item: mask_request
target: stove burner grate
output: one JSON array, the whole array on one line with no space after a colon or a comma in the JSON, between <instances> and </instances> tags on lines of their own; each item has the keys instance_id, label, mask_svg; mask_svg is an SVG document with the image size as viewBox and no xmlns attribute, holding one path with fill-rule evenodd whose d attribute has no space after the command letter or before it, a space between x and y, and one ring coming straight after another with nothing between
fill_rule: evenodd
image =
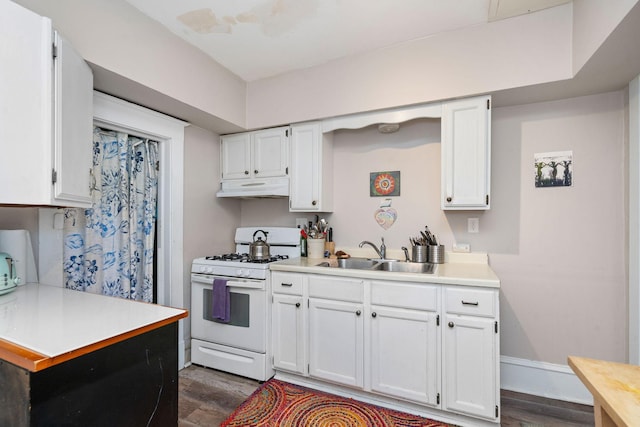
<instances>
[{"instance_id":1,"label":"stove burner grate","mask_svg":"<svg viewBox=\"0 0 640 427\"><path fill-rule=\"evenodd\" d=\"M290 257L287 255L279 255L271 256L270 258L257 260L251 259L250 255L246 253L241 254L235 253L231 253L227 254L218 255L210 256L206 256L205 259L215 261L231 261L262 264L273 262L281 260L287 259Z\"/></svg>"}]
</instances>

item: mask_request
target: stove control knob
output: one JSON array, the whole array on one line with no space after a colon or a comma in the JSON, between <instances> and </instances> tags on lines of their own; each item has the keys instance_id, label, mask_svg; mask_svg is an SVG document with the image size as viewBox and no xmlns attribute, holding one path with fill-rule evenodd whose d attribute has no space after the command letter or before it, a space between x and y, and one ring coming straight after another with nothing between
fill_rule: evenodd
<instances>
[{"instance_id":1,"label":"stove control knob","mask_svg":"<svg viewBox=\"0 0 640 427\"><path fill-rule=\"evenodd\" d=\"M245 272L245 270L239 269L236 271L236 275L239 277L246 277L248 276L248 272Z\"/></svg>"},{"instance_id":2,"label":"stove control knob","mask_svg":"<svg viewBox=\"0 0 640 427\"><path fill-rule=\"evenodd\" d=\"M199 267L199 272L202 273L204 273L206 271L206 267L202 266Z\"/></svg>"}]
</instances>

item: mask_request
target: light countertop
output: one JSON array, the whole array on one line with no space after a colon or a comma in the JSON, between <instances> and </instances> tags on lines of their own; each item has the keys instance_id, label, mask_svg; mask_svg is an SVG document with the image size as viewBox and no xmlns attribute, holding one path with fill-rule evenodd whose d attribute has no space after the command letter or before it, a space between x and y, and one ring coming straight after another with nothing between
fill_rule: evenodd
<instances>
[{"instance_id":1,"label":"light countertop","mask_svg":"<svg viewBox=\"0 0 640 427\"><path fill-rule=\"evenodd\" d=\"M452 262L446 262L442 264L435 264L434 274L376 271L353 269L332 268L317 265L329 261L326 259L301 257L270 263L270 270L321 274L370 279L431 283L498 288L500 287L500 281L487 262L482 262L483 257L467 257L474 262L466 262L464 257L453 257Z\"/></svg>"},{"instance_id":2,"label":"light countertop","mask_svg":"<svg viewBox=\"0 0 640 427\"><path fill-rule=\"evenodd\" d=\"M594 415L596 425L607 426L637 426L640 419L640 366L572 356L568 356L568 364L591 393L594 399Z\"/></svg>"},{"instance_id":3,"label":"light countertop","mask_svg":"<svg viewBox=\"0 0 640 427\"><path fill-rule=\"evenodd\" d=\"M36 371L174 322L188 315L186 310L139 302L66 289L59 287L35 284L28 284L19 287L13 292L0 296L0 358L32 371Z\"/></svg>"}]
</instances>

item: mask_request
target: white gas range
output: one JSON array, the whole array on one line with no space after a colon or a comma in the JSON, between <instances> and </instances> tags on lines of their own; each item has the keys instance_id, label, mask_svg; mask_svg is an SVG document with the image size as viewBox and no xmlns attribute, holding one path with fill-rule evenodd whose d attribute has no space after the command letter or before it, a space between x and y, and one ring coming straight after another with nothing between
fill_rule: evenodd
<instances>
[{"instance_id":1,"label":"white gas range","mask_svg":"<svg viewBox=\"0 0 640 427\"><path fill-rule=\"evenodd\" d=\"M191 271L191 359L193 363L263 381L271 377L273 373L271 362L271 338L270 334L271 312L268 298L271 290L269 264L276 261L300 256L300 230L296 228L278 227L240 227L235 232L236 253L208 256L194 259ZM213 286L214 279L226 281L230 303L230 311L227 321L222 321L214 315L215 300ZM270 257L266 259L254 260L248 255L257 230L261 230L266 234Z\"/></svg>"}]
</instances>

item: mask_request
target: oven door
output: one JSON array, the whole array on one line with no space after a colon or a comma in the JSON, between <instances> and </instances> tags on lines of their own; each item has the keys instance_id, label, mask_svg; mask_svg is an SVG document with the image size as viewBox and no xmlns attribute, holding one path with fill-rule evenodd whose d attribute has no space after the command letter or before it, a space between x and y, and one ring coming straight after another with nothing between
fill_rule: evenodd
<instances>
[{"instance_id":1,"label":"oven door","mask_svg":"<svg viewBox=\"0 0 640 427\"><path fill-rule=\"evenodd\" d=\"M266 352L267 297L265 280L240 279L200 274L192 274L191 278L192 290L192 315L191 334L193 338L218 344L262 353ZM227 324L212 318L213 297L213 282L214 278L226 279L230 292L230 320Z\"/></svg>"}]
</instances>

